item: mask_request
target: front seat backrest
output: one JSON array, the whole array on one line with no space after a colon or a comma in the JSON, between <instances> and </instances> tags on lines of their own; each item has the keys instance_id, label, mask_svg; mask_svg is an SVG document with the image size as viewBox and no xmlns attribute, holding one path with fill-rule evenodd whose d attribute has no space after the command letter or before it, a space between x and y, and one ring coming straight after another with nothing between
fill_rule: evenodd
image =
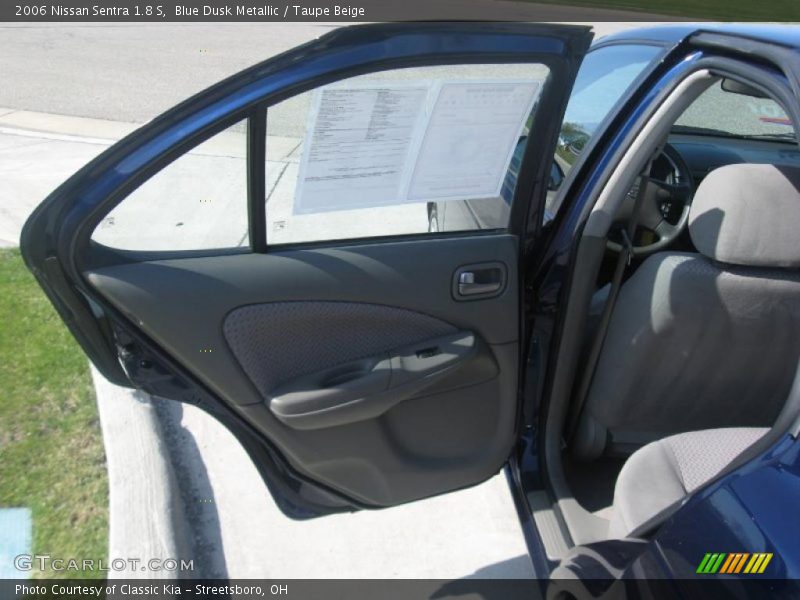
<instances>
[{"instance_id":1,"label":"front seat backrest","mask_svg":"<svg viewBox=\"0 0 800 600\"><path fill-rule=\"evenodd\" d=\"M645 443L675 433L709 428L770 426L788 395L800 350L800 168L760 164L742 164L722 167L711 172L697 188L690 214L689 233L700 254L663 252L648 257L620 290L598 363L573 442L573 454L582 459L597 458L610 444L626 453Z\"/></svg>"}]
</instances>

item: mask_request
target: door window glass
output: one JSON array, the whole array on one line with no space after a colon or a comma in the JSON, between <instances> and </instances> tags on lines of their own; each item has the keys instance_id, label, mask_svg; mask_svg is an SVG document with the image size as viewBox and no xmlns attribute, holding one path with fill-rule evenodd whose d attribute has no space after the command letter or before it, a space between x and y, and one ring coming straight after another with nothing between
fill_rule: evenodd
<instances>
[{"instance_id":1,"label":"door window glass","mask_svg":"<svg viewBox=\"0 0 800 600\"><path fill-rule=\"evenodd\" d=\"M754 96L744 93L732 86L727 90L721 82L710 87L682 114L673 127L673 132L701 135L784 141L794 141L795 137L792 122L782 107L773 99Z\"/></svg>"},{"instance_id":2,"label":"door window glass","mask_svg":"<svg viewBox=\"0 0 800 600\"><path fill-rule=\"evenodd\" d=\"M92 240L113 248L129 250L194 250L248 246L246 130L246 122L242 121L207 140L165 167L145 182L127 197L100 222L93 233Z\"/></svg>"},{"instance_id":3,"label":"door window glass","mask_svg":"<svg viewBox=\"0 0 800 600\"><path fill-rule=\"evenodd\" d=\"M267 109L266 172L267 241L269 245L412 234L449 230L468 230L506 227L521 156L527 141L537 136L529 130L538 99L548 75L547 67L537 64L511 65L455 65L390 70L347 79L296 96Z\"/></svg>"},{"instance_id":4,"label":"door window glass","mask_svg":"<svg viewBox=\"0 0 800 600\"><path fill-rule=\"evenodd\" d=\"M561 179L569 171L579 155L599 126L608 116L648 65L654 62L664 51L662 47L640 44L618 44L601 47L591 51L587 54L580 68L566 109L554 158ZM556 177L557 182L551 177L544 213L545 222L551 219L558 209L555 203L561 196L557 193L560 180Z\"/></svg>"}]
</instances>

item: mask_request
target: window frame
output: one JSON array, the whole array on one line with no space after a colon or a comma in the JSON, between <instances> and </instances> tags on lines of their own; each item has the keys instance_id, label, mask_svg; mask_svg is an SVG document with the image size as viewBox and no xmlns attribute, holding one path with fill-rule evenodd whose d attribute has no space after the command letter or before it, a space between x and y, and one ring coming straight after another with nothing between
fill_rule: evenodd
<instances>
[{"instance_id":1,"label":"window frame","mask_svg":"<svg viewBox=\"0 0 800 600\"><path fill-rule=\"evenodd\" d=\"M605 116L598 124L586 145L579 154L569 170L565 173L560 187L555 193L551 217L542 225L549 225L564 212L562 208L565 204L568 194L584 165L589 160L588 156L592 154L622 109L662 63L672 50L671 43L650 39L629 38L631 39L600 41L590 47L585 56L581 66L592 53L608 48L614 48L622 46L646 46L656 48L657 52L646 66L640 72L623 92ZM563 115L559 127L559 136L564 122Z\"/></svg>"},{"instance_id":2,"label":"window frame","mask_svg":"<svg viewBox=\"0 0 800 600\"><path fill-rule=\"evenodd\" d=\"M276 91L261 93L252 101L208 123L193 135L182 138L138 170L137 174L115 189L81 226L76 246L76 263L84 270L126 263L251 253L265 253L295 249L365 245L373 243L497 234L505 231L520 236L538 234L542 218L532 219L528 213L543 214L550 161L537 160L543 148L554 147L567 101L565 97L566 81L573 77L569 72L584 59L552 52L546 41L543 47L512 54L505 49L497 53L481 52L460 54L436 53L385 59L380 62L363 62L328 71L321 75L307 75L294 84L281 86ZM254 140L262 120L266 132L266 112L270 107L295 96L348 78L399 69L440 66L487 64L538 64L548 68L548 76L543 86L531 129L541 128L543 143L528 145L522 159L519 178L510 209L508 228L449 232L429 232L326 240L275 245L268 245L265 218L262 226L257 217L262 209L256 205L259 191L265 187L265 162L250 159L261 155L262 138L266 156L266 134ZM91 235L101 220L140 186L170 164L202 143L240 121L247 121L247 199L249 246L210 248L188 250L130 250L113 248L92 240ZM152 121L160 127L147 132L152 139L172 124L167 118L176 119L175 114L189 108L203 95L214 101L215 92L243 76L244 72L218 83ZM126 144L119 142L115 148L119 154L127 151ZM136 131L130 138L140 137ZM262 205L267 201L262 194ZM538 195L539 203L532 202ZM520 194L526 189L526 198Z\"/></svg>"},{"instance_id":3,"label":"window frame","mask_svg":"<svg viewBox=\"0 0 800 600\"><path fill-rule=\"evenodd\" d=\"M552 95L554 64L550 57L543 56L537 60L520 60L496 62L489 58L482 60L461 60L446 62L437 61L419 64L401 64L379 69L371 69L364 72L348 72L329 81L301 89L274 101L261 103L254 111L251 120L263 119L263 143L259 144L259 140L250 140L247 148L255 148L260 145L264 147L263 162L248 165L248 177L259 178L263 185L263 190L253 190L254 196L247 201L256 202L260 192L263 198L263 232L260 223L252 223L249 232L252 252L266 253L327 247L333 248L426 239L445 239L481 235L489 236L501 233L521 233L511 226L515 215L513 207L520 202L517 196L521 180L518 176L509 207L509 219L506 227L484 228L429 232L421 232L337 238L270 244L266 216L266 152L269 109L285 101L305 93L309 93L326 86L360 76L403 69L452 66L489 65L521 65L542 66L547 68L547 74L539 94L539 100ZM539 114L557 102L541 102L537 100L533 107L530 130L551 122ZM530 145L526 142L518 174L529 168L531 160L528 156ZM255 218L262 209L251 206L247 212ZM541 199L541 211L543 215L546 196ZM256 129L252 129L253 135L260 135ZM549 178L550 169L549 163L546 172ZM560 122L564 120L562 110ZM563 108L568 104L565 100Z\"/></svg>"}]
</instances>

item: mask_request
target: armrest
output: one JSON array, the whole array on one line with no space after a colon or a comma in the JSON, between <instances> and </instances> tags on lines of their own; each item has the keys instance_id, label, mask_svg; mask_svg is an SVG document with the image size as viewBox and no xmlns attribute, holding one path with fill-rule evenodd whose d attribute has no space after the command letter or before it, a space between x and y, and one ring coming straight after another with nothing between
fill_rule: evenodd
<instances>
[{"instance_id":1,"label":"armrest","mask_svg":"<svg viewBox=\"0 0 800 600\"><path fill-rule=\"evenodd\" d=\"M454 334L429 340L380 355L354 361L297 378L276 388L270 395L267 406L280 421L291 427L304 430L328 427L374 418L404 400L415 395L454 370L476 353L476 337L470 332L459 332Z\"/></svg>"}]
</instances>

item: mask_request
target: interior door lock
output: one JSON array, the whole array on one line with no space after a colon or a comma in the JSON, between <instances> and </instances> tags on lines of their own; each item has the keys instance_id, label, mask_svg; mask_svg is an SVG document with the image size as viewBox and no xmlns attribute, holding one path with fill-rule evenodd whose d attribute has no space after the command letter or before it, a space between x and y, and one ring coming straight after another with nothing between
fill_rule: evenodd
<instances>
[{"instance_id":1,"label":"interior door lock","mask_svg":"<svg viewBox=\"0 0 800 600\"><path fill-rule=\"evenodd\" d=\"M453 291L454 297L458 300L477 299L497 296L504 290L506 282L506 268L503 263L495 262L460 267L456 272L454 278Z\"/></svg>"}]
</instances>

